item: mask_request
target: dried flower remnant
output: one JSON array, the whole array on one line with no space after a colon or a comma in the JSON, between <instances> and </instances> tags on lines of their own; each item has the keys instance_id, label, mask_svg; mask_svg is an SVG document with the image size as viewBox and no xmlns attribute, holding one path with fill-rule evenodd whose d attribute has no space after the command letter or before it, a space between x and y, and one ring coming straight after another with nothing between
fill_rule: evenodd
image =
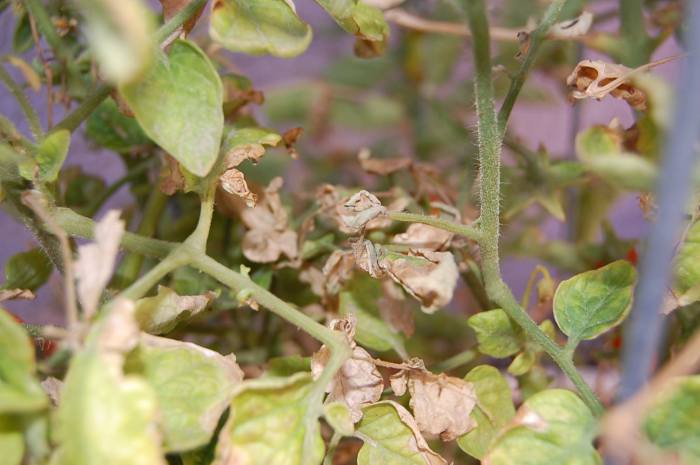
<instances>
[{"instance_id":1,"label":"dried flower remnant","mask_svg":"<svg viewBox=\"0 0 700 465\"><path fill-rule=\"evenodd\" d=\"M353 233L358 233L363 230L368 222L377 217L386 213L386 209L376 196L364 190L362 190L351 196L343 205L343 210L340 215L340 217L345 226Z\"/></svg>"},{"instance_id":2,"label":"dried flower remnant","mask_svg":"<svg viewBox=\"0 0 700 465\"><path fill-rule=\"evenodd\" d=\"M362 417L361 407L377 402L381 397L384 387L383 379L367 351L355 343L354 338L356 322L354 317L331 320L329 327L334 330L343 332L352 350L351 356L342 366L325 390L329 393L326 402L333 402L337 401L345 403L351 411L351 417L354 423L358 422ZM330 356L330 350L324 345L313 355L311 366L314 378L318 378L326 365Z\"/></svg>"},{"instance_id":3,"label":"dried flower remnant","mask_svg":"<svg viewBox=\"0 0 700 465\"><path fill-rule=\"evenodd\" d=\"M407 369L399 371L390 378L391 386L396 395L401 396L408 390L411 396L410 405L413 411L416 422L421 432L432 435L439 435L443 441L451 441L473 429L476 425L470 414L477 403L476 393L472 384L461 379L448 376L442 373L437 375L426 370L423 361L419 359L412 359L408 364Z\"/></svg>"},{"instance_id":4,"label":"dried flower remnant","mask_svg":"<svg viewBox=\"0 0 700 465\"><path fill-rule=\"evenodd\" d=\"M334 250L326 261L322 269L322 273L325 280L323 287L327 295L334 295L339 292L344 284L352 277L352 273L354 268L355 260L353 253L349 251Z\"/></svg>"},{"instance_id":5,"label":"dried flower remnant","mask_svg":"<svg viewBox=\"0 0 700 465\"><path fill-rule=\"evenodd\" d=\"M96 313L99 299L113 272L121 238L125 227L124 221L119 218L120 214L115 210L111 210L95 225L95 242L78 247L78 257L74 265L77 284L77 294L86 317L90 318Z\"/></svg>"},{"instance_id":6,"label":"dried flower remnant","mask_svg":"<svg viewBox=\"0 0 700 465\"><path fill-rule=\"evenodd\" d=\"M186 181L180 170L179 164L175 158L165 153L163 160L162 166L159 177L159 189L166 195L170 196L174 195L177 191L182 191L185 187Z\"/></svg>"},{"instance_id":7,"label":"dried flower remnant","mask_svg":"<svg viewBox=\"0 0 700 465\"><path fill-rule=\"evenodd\" d=\"M243 254L251 261L259 263L270 263L278 260L282 254L293 260L298 256L298 240L297 233L289 228L287 213L282 205L278 192L283 182L282 178L278 177L273 179L265 190L265 195L262 201L253 208L242 210L240 214L243 222L249 230L245 234L242 243Z\"/></svg>"}]
</instances>

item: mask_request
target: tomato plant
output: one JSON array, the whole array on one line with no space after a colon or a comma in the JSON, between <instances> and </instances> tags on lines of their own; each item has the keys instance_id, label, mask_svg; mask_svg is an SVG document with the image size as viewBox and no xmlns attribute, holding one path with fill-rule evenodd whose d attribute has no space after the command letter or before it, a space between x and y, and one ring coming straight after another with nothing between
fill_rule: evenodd
<instances>
[{"instance_id":1,"label":"tomato plant","mask_svg":"<svg viewBox=\"0 0 700 465\"><path fill-rule=\"evenodd\" d=\"M700 345L700 229L696 154L700 122L700 7L688 1L537 1L299 0L299 12L293 0L160 0L159 6L140 0L0 0L0 18L15 28L0 66L0 78L17 112L0 115L0 206L33 234L33 247L6 260L0 296L0 453L6 465L156 465L505 464L700 463L700 390L697 355ZM564 154L549 139L534 150L509 124L518 105L548 100L570 98L573 124ZM269 55L268 78L315 46L328 46L335 56L321 78L261 87L248 77L243 55ZM18 299L39 305L51 279L60 284L61 326L29 324L9 311ZM88 173L74 164L85 140L100 158L112 152L124 172ZM616 227L617 202L636 198L649 234ZM518 255L537 261L520 296L503 273ZM587 125L579 118L582 105L598 105L617 101L610 124ZM334 29L312 28L304 16L324 13L335 23ZM674 87L656 72L661 66L677 66L682 76ZM128 187L128 206L112 208L122 187ZM566 225L566 235L553 238L551 223Z\"/></svg>"}]
</instances>

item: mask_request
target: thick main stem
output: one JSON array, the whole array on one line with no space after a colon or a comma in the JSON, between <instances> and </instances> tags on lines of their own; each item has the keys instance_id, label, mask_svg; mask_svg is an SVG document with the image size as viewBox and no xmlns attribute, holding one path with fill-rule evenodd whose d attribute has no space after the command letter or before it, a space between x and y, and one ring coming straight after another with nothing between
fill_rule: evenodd
<instances>
[{"instance_id":1,"label":"thick main stem","mask_svg":"<svg viewBox=\"0 0 700 465\"><path fill-rule=\"evenodd\" d=\"M495 111L491 73L490 40L484 0L464 0L473 39L473 51L475 66L475 87L478 128L481 186L480 195L481 214L480 219L480 245L483 277L489 298L498 305L525 331L529 338L538 343L566 374L579 391L584 401L595 414L601 414L603 409L598 399L576 370L570 358L560 347L538 328L536 324L518 303L509 288L502 279L500 269L499 245L500 225L500 160L502 141L502 134L505 126L501 127ZM558 9L564 4L560 1Z\"/></svg>"}]
</instances>

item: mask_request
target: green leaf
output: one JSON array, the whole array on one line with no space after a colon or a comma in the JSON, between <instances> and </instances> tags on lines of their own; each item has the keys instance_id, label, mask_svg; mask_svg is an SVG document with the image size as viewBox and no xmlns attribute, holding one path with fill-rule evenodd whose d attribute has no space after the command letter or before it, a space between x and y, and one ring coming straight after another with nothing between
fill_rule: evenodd
<instances>
[{"instance_id":1,"label":"green leaf","mask_svg":"<svg viewBox=\"0 0 700 465\"><path fill-rule=\"evenodd\" d=\"M387 351L393 349L400 353L403 352L403 338L395 332L379 317L378 300L383 294L381 282L364 275L355 278L347 285L346 290L339 294L339 314L344 317L353 314L357 321L355 340L362 346L379 351Z\"/></svg>"},{"instance_id":2,"label":"green leaf","mask_svg":"<svg viewBox=\"0 0 700 465\"><path fill-rule=\"evenodd\" d=\"M229 417L220 434L217 446L215 464L221 465L238 462L248 465L310 465L319 464L323 458L324 446L317 420L309 418L308 411L311 406L309 397L313 384L310 374L300 373L287 378L265 378L245 381L235 389Z\"/></svg>"},{"instance_id":3,"label":"green leaf","mask_svg":"<svg viewBox=\"0 0 700 465\"><path fill-rule=\"evenodd\" d=\"M268 360L268 365L265 374L271 376L283 377L290 376L296 373L303 372L311 372L311 357L303 357L296 355L290 356L276 357Z\"/></svg>"},{"instance_id":4,"label":"green leaf","mask_svg":"<svg viewBox=\"0 0 700 465\"><path fill-rule=\"evenodd\" d=\"M676 287L681 294L700 284L700 221L696 221L689 229L687 233L684 241L678 252L676 260Z\"/></svg>"},{"instance_id":5,"label":"green leaf","mask_svg":"<svg viewBox=\"0 0 700 465\"><path fill-rule=\"evenodd\" d=\"M682 463L700 463L700 375L679 378L661 392L658 399L650 410L644 422L644 431L648 438L656 445L661 448L679 453L686 460Z\"/></svg>"},{"instance_id":6,"label":"green leaf","mask_svg":"<svg viewBox=\"0 0 700 465\"><path fill-rule=\"evenodd\" d=\"M515 414L511 390L506 380L496 368L486 365L474 367L465 377L465 381L471 382L474 386L478 403L477 407L472 411L471 416L477 421L477 427L457 439L459 447L465 452L478 459L482 459L497 435L510 421Z\"/></svg>"},{"instance_id":7,"label":"green leaf","mask_svg":"<svg viewBox=\"0 0 700 465\"><path fill-rule=\"evenodd\" d=\"M518 352L522 347L524 342L522 334L520 330L517 326L507 315L503 310L498 309L481 312L469 318L467 322L476 333L478 344L478 349L481 353L495 357L501 358L510 356Z\"/></svg>"},{"instance_id":8,"label":"green leaf","mask_svg":"<svg viewBox=\"0 0 700 465\"><path fill-rule=\"evenodd\" d=\"M205 310L211 302L216 297L216 293L211 292L201 295L181 296L171 289L165 286L159 286L157 295L140 299L135 302L135 317L141 329L146 332L153 334L163 334L169 332L177 326L177 324L192 317Z\"/></svg>"},{"instance_id":9,"label":"green leaf","mask_svg":"<svg viewBox=\"0 0 700 465\"><path fill-rule=\"evenodd\" d=\"M529 398L520 408L516 417L516 422L498 437L482 462L492 465L511 465L515 463L519 465L600 465L602 461L592 444L596 428L596 421L583 402L573 392L557 389L541 391Z\"/></svg>"},{"instance_id":10,"label":"green leaf","mask_svg":"<svg viewBox=\"0 0 700 465\"><path fill-rule=\"evenodd\" d=\"M35 377L36 365L33 345L24 329L19 325L9 313L0 308L0 414L9 414L33 412L45 408L48 403L43 391Z\"/></svg>"},{"instance_id":11,"label":"green leaf","mask_svg":"<svg viewBox=\"0 0 700 465\"><path fill-rule=\"evenodd\" d=\"M243 374L232 356L225 357L213 351L191 343L147 335L143 335L139 349L128 359L127 370L141 374L155 391L161 413L164 437L164 447L167 452L178 452L192 449L205 444L209 441L223 412L228 406L235 386L243 380Z\"/></svg>"},{"instance_id":12,"label":"green leaf","mask_svg":"<svg viewBox=\"0 0 700 465\"><path fill-rule=\"evenodd\" d=\"M34 291L40 287L47 281L51 274L52 270L52 263L40 248L35 248L28 251L16 254L9 259L5 266L5 280L1 287L4 289L27 289Z\"/></svg>"},{"instance_id":13,"label":"green leaf","mask_svg":"<svg viewBox=\"0 0 700 465\"><path fill-rule=\"evenodd\" d=\"M351 412L348 406L343 402L332 402L324 405L324 416L329 425L337 432L343 435L348 436L352 435L354 431L354 425Z\"/></svg>"},{"instance_id":14,"label":"green leaf","mask_svg":"<svg viewBox=\"0 0 700 465\"><path fill-rule=\"evenodd\" d=\"M138 339L138 328L133 318L133 309L127 301L116 301L105 316L93 326L86 340L85 346L72 358L61 394L61 401L57 412L55 426L55 438L58 444L54 465L166 465L160 445L158 402L154 390L140 376L123 375L123 357Z\"/></svg>"},{"instance_id":15,"label":"green leaf","mask_svg":"<svg viewBox=\"0 0 700 465\"><path fill-rule=\"evenodd\" d=\"M282 139L280 135L272 130L260 127L246 127L244 128L231 128L224 138L223 147L223 153L228 153L238 148L247 147L251 147L264 152L264 145L271 146L276 146Z\"/></svg>"},{"instance_id":16,"label":"green leaf","mask_svg":"<svg viewBox=\"0 0 700 465\"><path fill-rule=\"evenodd\" d=\"M32 36L31 27L29 16L25 11L15 22L15 27L12 39L12 47L15 53L20 54L24 53L31 49L34 44Z\"/></svg>"},{"instance_id":17,"label":"green leaf","mask_svg":"<svg viewBox=\"0 0 700 465\"><path fill-rule=\"evenodd\" d=\"M333 18L343 29L357 37L355 48L356 54L362 57L371 57L379 55L384 51L389 33L389 28L380 9L360 1L340 0L316 0Z\"/></svg>"},{"instance_id":18,"label":"green leaf","mask_svg":"<svg viewBox=\"0 0 700 465\"><path fill-rule=\"evenodd\" d=\"M203 177L210 171L218 156L223 128L223 86L216 70L204 52L191 42L177 39L171 46L169 54L159 53L155 62L143 78L131 84L120 86L120 91L147 135L175 158L188 170L198 176Z\"/></svg>"},{"instance_id":19,"label":"green leaf","mask_svg":"<svg viewBox=\"0 0 700 465\"><path fill-rule=\"evenodd\" d=\"M35 160L22 162L19 167L20 173L22 177L28 180L35 180L46 182L51 182L55 181L69 151L71 133L67 130L58 130L58 131L50 133L43 139L37 148Z\"/></svg>"},{"instance_id":20,"label":"green leaf","mask_svg":"<svg viewBox=\"0 0 700 465\"><path fill-rule=\"evenodd\" d=\"M232 51L258 55L265 54L286 58L293 57L300 54L306 50L312 38L311 27L297 16L293 2L288 0L216 0L212 4L212 8L209 33L212 39Z\"/></svg>"},{"instance_id":21,"label":"green leaf","mask_svg":"<svg viewBox=\"0 0 700 465\"><path fill-rule=\"evenodd\" d=\"M125 152L137 146L151 144L150 140L143 131L136 120L121 113L116 103L112 98L108 98L100 104L94 112L90 115L86 121L86 136L91 140L100 146L118 152Z\"/></svg>"},{"instance_id":22,"label":"green leaf","mask_svg":"<svg viewBox=\"0 0 700 465\"><path fill-rule=\"evenodd\" d=\"M362 420L357 424L356 436L365 441L357 457L357 465L440 465L448 463L430 449L418 430L414 419L406 409L397 403L389 401L382 401L364 408Z\"/></svg>"},{"instance_id":23,"label":"green leaf","mask_svg":"<svg viewBox=\"0 0 700 465\"><path fill-rule=\"evenodd\" d=\"M85 18L87 25L85 32L89 43L92 48L101 67L101 72L110 80L115 83L126 83L136 78L145 71L152 61L157 47L153 39L153 16L150 10L139 0L75 0Z\"/></svg>"},{"instance_id":24,"label":"green leaf","mask_svg":"<svg viewBox=\"0 0 700 465\"><path fill-rule=\"evenodd\" d=\"M21 465L25 447L20 425L17 424L18 421L15 417L0 415L0 451L2 451L2 460L4 465Z\"/></svg>"},{"instance_id":25,"label":"green leaf","mask_svg":"<svg viewBox=\"0 0 700 465\"><path fill-rule=\"evenodd\" d=\"M563 333L576 343L582 340L593 339L622 322L629 312L631 308L635 283L637 278L637 271L628 261L618 260L601 268L582 273L560 283L555 293L553 303L555 320Z\"/></svg>"},{"instance_id":26,"label":"green leaf","mask_svg":"<svg viewBox=\"0 0 700 465\"><path fill-rule=\"evenodd\" d=\"M593 172L606 180L614 186L635 191L648 191L653 189L658 172L655 165L639 155L624 152L622 145L622 138L617 132L607 126L595 126L578 134L576 138L576 151L579 158L589 171Z\"/></svg>"}]
</instances>

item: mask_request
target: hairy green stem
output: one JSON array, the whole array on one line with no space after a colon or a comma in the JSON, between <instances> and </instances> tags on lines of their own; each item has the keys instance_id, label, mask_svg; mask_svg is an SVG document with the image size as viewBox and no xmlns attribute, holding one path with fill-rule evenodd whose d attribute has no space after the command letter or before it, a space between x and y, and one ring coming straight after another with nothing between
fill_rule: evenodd
<instances>
[{"instance_id":1,"label":"hairy green stem","mask_svg":"<svg viewBox=\"0 0 700 465\"><path fill-rule=\"evenodd\" d=\"M121 293L117 296L135 300L141 298L162 279L169 273L189 263L189 255L179 246L155 266L137 280Z\"/></svg>"},{"instance_id":2,"label":"hairy green stem","mask_svg":"<svg viewBox=\"0 0 700 465\"><path fill-rule=\"evenodd\" d=\"M500 159L503 133L509 110L502 121L498 119L495 112L491 71L490 40L484 0L464 0L469 23L473 38L472 42L475 66L475 89L478 126L481 183L480 198L481 211L480 222L480 245L483 277L489 298L501 308L524 330L528 337L541 346L569 378L578 390L582 398L593 412L598 415L603 411L602 405L590 388L582 378L571 361L557 344L544 333L517 302L508 286L504 282L501 276L499 251L500 219ZM539 29L545 34L558 15L564 1L554 1L549 7L544 28L540 25ZM532 45L528 59L534 60Z\"/></svg>"},{"instance_id":3,"label":"hairy green stem","mask_svg":"<svg viewBox=\"0 0 700 465\"><path fill-rule=\"evenodd\" d=\"M91 94L72 112L68 115L51 130L54 131L60 129L67 129L71 131L75 130L112 91L113 87L107 84L100 84L95 91ZM156 41L159 43L163 42L171 34L186 21L201 7L206 3L206 0L194 0L189 3L165 24L159 28L155 35Z\"/></svg>"},{"instance_id":4,"label":"hairy green stem","mask_svg":"<svg viewBox=\"0 0 700 465\"><path fill-rule=\"evenodd\" d=\"M436 217L418 214L399 212L388 212L387 216L394 221L426 224L447 231L460 235L478 242L480 235L479 230L469 225L462 224Z\"/></svg>"},{"instance_id":5,"label":"hairy green stem","mask_svg":"<svg viewBox=\"0 0 700 465\"><path fill-rule=\"evenodd\" d=\"M12 78L3 66L0 65L0 79L17 101L21 108L26 118L30 128L30 130L35 141L40 141L43 136L43 132L38 115L29 101L26 95L22 89Z\"/></svg>"},{"instance_id":6,"label":"hairy green stem","mask_svg":"<svg viewBox=\"0 0 700 465\"><path fill-rule=\"evenodd\" d=\"M468 349L436 364L430 367L430 370L436 373L448 372L464 365L472 361L476 358L477 354L474 350Z\"/></svg>"},{"instance_id":7,"label":"hairy green stem","mask_svg":"<svg viewBox=\"0 0 700 465\"><path fill-rule=\"evenodd\" d=\"M540 47L545 40L550 29L556 22L561 12L565 5L577 0L553 0L545 12L541 21L537 28L530 34L528 51L521 66L511 81L510 87L501 107L498 115L499 127L501 133L505 132L505 129L516 100L523 86L528 73L534 64L536 57ZM467 0L466 3L471 3Z\"/></svg>"}]
</instances>

